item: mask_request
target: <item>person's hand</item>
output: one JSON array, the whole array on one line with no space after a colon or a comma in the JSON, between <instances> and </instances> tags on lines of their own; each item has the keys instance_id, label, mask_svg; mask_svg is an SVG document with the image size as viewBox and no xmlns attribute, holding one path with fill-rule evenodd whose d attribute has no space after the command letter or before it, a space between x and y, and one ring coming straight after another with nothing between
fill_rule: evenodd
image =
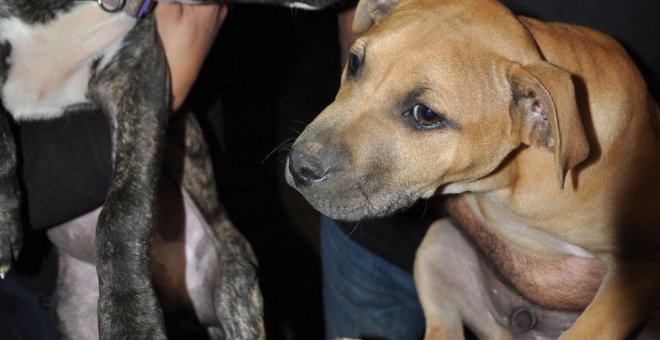
<instances>
[{"instance_id":1,"label":"person's hand","mask_svg":"<svg viewBox=\"0 0 660 340\"><path fill-rule=\"evenodd\" d=\"M156 6L155 13L157 20L158 31L162 41L170 69L172 82L172 109L176 110L181 106L196 79L205 58L227 14L227 7L214 4L202 4L198 5L188 4L167 3L161 2Z\"/></svg>"}]
</instances>

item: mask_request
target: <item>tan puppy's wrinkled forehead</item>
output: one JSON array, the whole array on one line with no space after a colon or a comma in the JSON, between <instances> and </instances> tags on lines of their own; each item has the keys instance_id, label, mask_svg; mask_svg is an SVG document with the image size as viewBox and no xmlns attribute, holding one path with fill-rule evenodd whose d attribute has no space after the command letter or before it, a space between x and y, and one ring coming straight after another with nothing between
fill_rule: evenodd
<instances>
[{"instance_id":1,"label":"tan puppy's wrinkled forehead","mask_svg":"<svg viewBox=\"0 0 660 340\"><path fill-rule=\"evenodd\" d=\"M490 1L454 0L402 0L383 22L375 25L368 35L375 38L381 34L386 35L381 39L388 40L394 38L400 33L404 33L406 40L405 44L410 44L419 38L428 38L437 43L441 43L447 39L457 39L470 48L476 44L482 45L484 49L496 51L506 58L524 64L538 58L536 43L528 31L510 11L495 0Z\"/></svg>"}]
</instances>

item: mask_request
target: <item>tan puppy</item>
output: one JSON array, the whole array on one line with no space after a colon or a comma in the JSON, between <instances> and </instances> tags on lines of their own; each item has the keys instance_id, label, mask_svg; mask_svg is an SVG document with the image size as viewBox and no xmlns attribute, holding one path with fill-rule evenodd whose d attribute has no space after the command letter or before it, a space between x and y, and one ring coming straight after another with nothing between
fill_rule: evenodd
<instances>
[{"instance_id":1,"label":"tan puppy","mask_svg":"<svg viewBox=\"0 0 660 340\"><path fill-rule=\"evenodd\" d=\"M606 271L593 299L562 339L623 339L659 304L660 290L660 145L657 131L658 106L648 93L644 81L622 47L609 37L589 29L565 24L548 24L514 15L495 0L403 0L392 14L354 44L336 100L305 129L291 149L286 177L316 209L336 219L351 220L387 215L437 193L452 194L488 236L518 254L537 261L560 261L567 258L601 261ZM461 322L472 317L453 301L433 300L429 289L433 275L418 265L415 271L427 320L427 338L462 338ZM358 8L356 28L369 28L374 13L377 21L392 7L362 4ZM480 335L506 338L510 335L485 326ZM423 257L428 239L417 257ZM444 220L436 229L452 222Z\"/></svg>"}]
</instances>

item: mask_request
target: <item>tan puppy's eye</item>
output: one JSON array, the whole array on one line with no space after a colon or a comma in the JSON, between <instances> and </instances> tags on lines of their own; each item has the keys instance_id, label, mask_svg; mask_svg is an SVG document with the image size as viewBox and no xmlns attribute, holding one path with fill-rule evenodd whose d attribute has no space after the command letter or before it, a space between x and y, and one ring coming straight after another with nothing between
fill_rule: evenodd
<instances>
[{"instance_id":1,"label":"tan puppy's eye","mask_svg":"<svg viewBox=\"0 0 660 340\"><path fill-rule=\"evenodd\" d=\"M352 53L349 55L347 69L348 73L348 77L350 78L354 77L359 70L362 64L362 61L359 55Z\"/></svg>"},{"instance_id":2,"label":"tan puppy's eye","mask_svg":"<svg viewBox=\"0 0 660 340\"><path fill-rule=\"evenodd\" d=\"M441 114L437 113L426 106L422 104L418 104L413 107L412 112L412 117L415 121L419 125L424 128L438 128L442 127L446 123L446 119Z\"/></svg>"}]
</instances>

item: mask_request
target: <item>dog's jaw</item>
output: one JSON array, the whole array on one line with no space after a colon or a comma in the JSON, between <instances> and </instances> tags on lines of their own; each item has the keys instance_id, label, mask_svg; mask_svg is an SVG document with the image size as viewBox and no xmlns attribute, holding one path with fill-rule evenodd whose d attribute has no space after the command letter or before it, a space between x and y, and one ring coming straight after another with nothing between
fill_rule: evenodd
<instances>
[{"instance_id":1,"label":"dog's jaw","mask_svg":"<svg viewBox=\"0 0 660 340\"><path fill-rule=\"evenodd\" d=\"M395 155L375 151L371 157L355 156L340 144L330 141L326 143L306 143L310 138L314 140L313 128L309 128L293 146L285 167L285 177L288 183L302 194L313 207L322 213L337 220L354 221L366 218L376 218L386 216L411 206L420 198L428 198L434 194L436 187L422 187L415 185L408 185L401 188L389 177L390 165L398 161ZM382 171L370 172L374 169L381 169Z\"/></svg>"}]
</instances>

